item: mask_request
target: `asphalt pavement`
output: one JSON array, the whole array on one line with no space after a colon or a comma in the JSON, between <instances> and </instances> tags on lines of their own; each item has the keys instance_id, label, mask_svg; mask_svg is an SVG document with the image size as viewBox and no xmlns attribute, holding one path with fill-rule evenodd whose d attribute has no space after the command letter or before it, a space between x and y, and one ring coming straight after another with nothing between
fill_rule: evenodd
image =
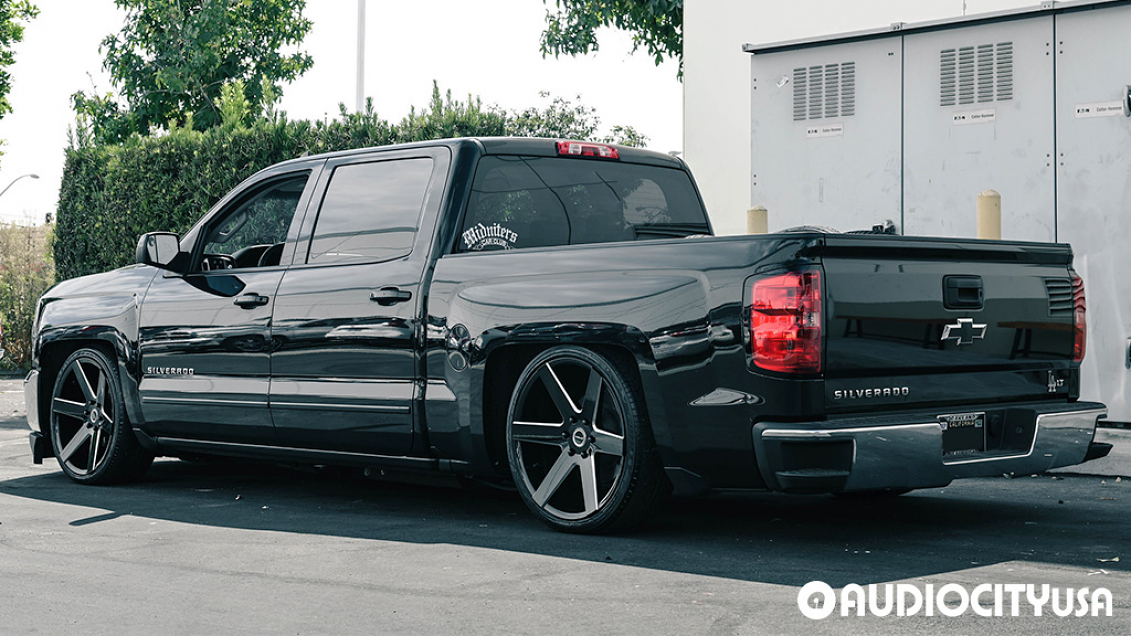
<instances>
[{"instance_id":1,"label":"asphalt pavement","mask_svg":"<svg viewBox=\"0 0 1131 636\"><path fill-rule=\"evenodd\" d=\"M557 534L537 523L514 496L366 480L241 462L194 463L162 458L139 483L116 487L85 487L70 483L50 460L40 467L31 464L19 382L0 381L0 634L81 632L85 634L578 634L999 634L1014 636L1045 634L1125 635L1131 632L1131 491L1126 430L1100 431L1117 445L1112 457L1061 474L968 480L879 502L767 494L670 501L653 525L629 536L594 537ZM917 589L1017 584L1111 591L1113 616L1057 617L1047 609L1039 618L1024 602L1019 616L936 615L805 618L798 607L799 590L813 580L834 586L903 584Z\"/></svg>"}]
</instances>

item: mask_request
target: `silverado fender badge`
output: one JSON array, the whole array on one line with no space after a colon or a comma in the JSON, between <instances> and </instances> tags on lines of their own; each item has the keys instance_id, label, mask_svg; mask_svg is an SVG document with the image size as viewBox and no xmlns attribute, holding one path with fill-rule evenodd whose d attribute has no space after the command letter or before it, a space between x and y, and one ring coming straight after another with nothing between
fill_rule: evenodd
<instances>
[{"instance_id":1,"label":"silverado fender badge","mask_svg":"<svg viewBox=\"0 0 1131 636\"><path fill-rule=\"evenodd\" d=\"M145 375L176 376L190 376L194 375L194 369L186 367L155 367L151 366L146 368Z\"/></svg>"},{"instance_id":2,"label":"silverado fender badge","mask_svg":"<svg viewBox=\"0 0 1131 636\"><path fill-rule=\"evenodd\" d=\"M951 324L945 325L941 339L942 342L952 339L956 340L956 345L973 344L974 339L984 339L987 324L975 324L971 318L959 318L956 324Z\"/></svg>"}]
</instances>

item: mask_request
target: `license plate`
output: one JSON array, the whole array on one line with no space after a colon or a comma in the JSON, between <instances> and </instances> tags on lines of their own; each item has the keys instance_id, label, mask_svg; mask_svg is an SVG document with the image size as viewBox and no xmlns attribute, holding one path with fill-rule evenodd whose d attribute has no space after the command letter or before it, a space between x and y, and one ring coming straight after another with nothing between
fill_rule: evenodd
<instances>
[{"instance_id":1,"label":"license plate","mask_svg":"<svg viewBox=\"0 0 1131 636\"><path fill-rule=\"evenodd\" d=\"M950 457L983 452L985 448L986 431L985 422L985 412L960 414L942 415L938 417L942 430L943 457Z\"/></svg>"}]
</instances>

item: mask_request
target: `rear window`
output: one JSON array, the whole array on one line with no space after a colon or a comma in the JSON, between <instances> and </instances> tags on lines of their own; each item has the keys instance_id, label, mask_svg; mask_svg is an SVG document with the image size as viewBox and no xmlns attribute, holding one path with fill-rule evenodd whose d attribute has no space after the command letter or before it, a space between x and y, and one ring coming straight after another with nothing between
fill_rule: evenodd
<instances>
[{"instance_id":1,"label":"rear window","mask_svg":"<svg viewBox=\"0 0 1131 636\"><path fill-rule=\"evenodd\" d=\"M677 169L607 161L517 156L488 156L479 161L456 251L465 252L680 237L709 232L706 216L687 173Z\"/></svg>"}]
</instances>

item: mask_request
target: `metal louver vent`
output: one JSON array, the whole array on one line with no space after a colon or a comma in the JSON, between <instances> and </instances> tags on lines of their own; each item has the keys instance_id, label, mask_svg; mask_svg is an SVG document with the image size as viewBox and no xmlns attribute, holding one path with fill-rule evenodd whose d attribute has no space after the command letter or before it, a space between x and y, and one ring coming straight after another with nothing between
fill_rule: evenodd
<instances>
[{"instance_id":1,"label":"metal louver vent","mask_svg":"<svg viewBox=\"0 0 1131 636\"><path fill-rule=\"evenodd\" d=\"M1013 95L1013 42L997 43L995 56L996 68L996 101L1002 101L1012 100Z\"/></svg>"},{"instance_id":2,"label":"metal louver vent","mask_svg":"<svg viewBox=\"0 0 1131 636\"><path fill-rule=\"evenodd\" d=\"M855 96L856 83L855 62L793 68L793 121L834 118L854 115L856 103Z\"/></svg>"},{"instance_id":3,"label":"metal louver vent","mask_svg":"<svg viewBox=\"0 0 1131 636\"><path fill-rule=\"evenodd\" d=\"M941 51L940 58L940 104L943 106L950 106L956 104L956 92L957 76L956 53L955 49L950 49Z\"/></svg>"},{"instance_id":4,"label":"metal louver vent","mask_svg":"<svg viewBox=\"0 0 1131 636\"><path fill-rule=\"evenodd\" d=\"M808 68L809 74L808 119L818 119L822 117L823 92L824 80L822 72L822 67L818 66Z\"/></svg>"},{"instance_id":5,"label":"metal louver vent","mask_svg":"<svg viewBox=\"0 0 1131 636\"><path fill-rule=\"evenodd\" d=\"M840 75L841 97L841 116L851 116L855 114L855 108L856 104L855 97L856 81L855 62L846 62L841 64Z\"/></svg>"},{"instance_id":6,"label":"metal louver vent","mask_svg":"<svg viewBox=\"0 0 1131 636\"><path fill-rule=\"evenodd\" d=\"M940 106L965 105L1010 100L1013 95L1013 42L995 43L941 50L940 55Z\"/></svg>"},{"instance_id":7,"label":"metal louver vent","mask_svg":"<svg viewBox=\"0 0 1131 636\"><path fill-rule=\"evenodd\" d=\"M994 52L993 45L981 45L977 47L977 102L981 103L994 101Z\"/></svg>"},{"instance_id":8,"label":"metal louver vent","mask_svg":"<svg viewBox=\"0 0 1131 636\"><path fill-rule=\"evenodd\" d=\"M793 117L794 121L799 121L807 119L807 108L806 99L808 92L808 78L807 69L803 68L798 68L793 70L793 95L794 99L793 110Z\"/></svg>"},{"instance_id":9,"label":"metal louver vent","mask_svg":"<svg viewBox=\"0 0 1131 636\"><path fill-rule=\"evenodd\" d=\"M825 73L824 82L825 88L824 111L824 117L829 118L834 118L839 116L839 65L825 65Z\"/></svg>"},{"instance_id":10,"label":"metal louver vent","mask_svg":"<svg viewBox=\"0 0 1131 636\"><path fill-rule=\"evenodd\" d=\"M960 104L969 104L973 103L974 97L974 47L964 47L959 49L958 54L958 67L959 73L958 77L959 85L958 91Z\"/></svg>"},{"instance_id":11,"label":"metal louver vent","mask_svg":"<svg viewBox=\"0 0 1131 636\"><path fill-rule=\"evenodd\" d=\"M1067 278L1050 278L1044 280L1048 302L1050 317L1061 316L1072 316L1074 309L1074 293L1072 280Z\"/></svg>"}]
</instances>

